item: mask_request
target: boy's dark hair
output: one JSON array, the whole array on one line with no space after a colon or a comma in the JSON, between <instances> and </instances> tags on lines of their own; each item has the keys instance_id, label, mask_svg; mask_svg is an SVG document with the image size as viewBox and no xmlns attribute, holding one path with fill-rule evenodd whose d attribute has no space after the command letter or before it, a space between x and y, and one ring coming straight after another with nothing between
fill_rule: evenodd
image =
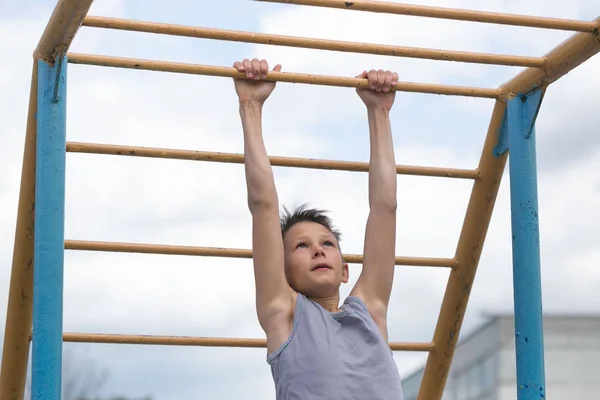
<instances>
[{"instance_id":1,"label":"boy's dark hair","mask_svg":"<svg viewBox=\"0 0 600 400\"><path fill-rule=\"evenodd\" d=\"M320 209L308 208L306 204L303 204L295 209L291 212L284 206L284 211L281 216L281 225L282 235L284 236L291 227L300 222L314 222L323 226L335 236L339 248L339 245L341 237L341 233L333 226L332 221L326 214L329 211Z\"/></svg>"}]
</instances>

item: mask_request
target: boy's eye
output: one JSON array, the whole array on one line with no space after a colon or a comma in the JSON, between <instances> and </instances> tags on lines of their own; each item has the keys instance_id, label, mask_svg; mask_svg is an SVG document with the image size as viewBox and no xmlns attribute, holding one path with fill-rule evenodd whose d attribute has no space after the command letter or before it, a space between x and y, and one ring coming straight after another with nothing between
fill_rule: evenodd
<instances>
[{"instance_id":1,"label":"boy's eye","mask_svg":"<svg viewBox=\"0 0 600 400\"><path fill-rule=\"evenodd\" d=\"M327 246L333 246L333 243L330 241L326 241L323 243Z\"/></svg>"},{"instance_id":2,"label":"boy's eye","mask_svg":"<svg viewBox=\"0 0 600 400\"><path fill-rule=\"evenodd\" d=\"M306 247L306 244L302 242L303 243L299 243L297 246L297 248L304 247Z\"/></svg>"}]
</instances>

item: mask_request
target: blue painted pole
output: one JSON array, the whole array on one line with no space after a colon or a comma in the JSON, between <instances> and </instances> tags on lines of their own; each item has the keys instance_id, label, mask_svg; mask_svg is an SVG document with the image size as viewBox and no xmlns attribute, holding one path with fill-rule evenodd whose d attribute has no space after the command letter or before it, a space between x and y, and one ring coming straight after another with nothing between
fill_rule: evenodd
<instances>
[{"instance_id":1,"label":"blue painted pole","mask_svg":"<svg viewBox=\"0 0 600 400\"><path fill-rule=\"evenodd\" d=\"M509 136L509 154L513 263L513 271L517 384L517 400L540 400L546 397L544 358L542 297L541 286L537 180L535 133L535 122L542 98L542 92L538 90L527 96L518 96L508 101L507 110L507 128Z\"/></svg>"},{"instance_id":2,"label":"blue painted pole","mask_svg":"<svg viewBox=\"0 0 600 400\"><path fill-rule=\"evenodd\" d=\"M41 60L38 61L38 85L35 214L34 261L33 321L32 364L32 400L61 400L61 377L62 364L64 234L65 176L66 152L66 76L67 62L66 57L58 57L53 66Z\"/></svg>"}]
</instances>

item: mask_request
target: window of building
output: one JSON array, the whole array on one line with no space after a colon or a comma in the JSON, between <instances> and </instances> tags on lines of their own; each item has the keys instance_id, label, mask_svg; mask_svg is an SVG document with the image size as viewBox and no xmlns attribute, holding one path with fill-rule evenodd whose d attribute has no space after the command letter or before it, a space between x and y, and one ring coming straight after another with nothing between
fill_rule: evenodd
<instances>
[{"instance_id":1,"label":"window of building","mask_svg":"<svg viewBox=\"0 0 600 400\"><path fill-rule=\"evenodd\" d=\"M476 400L493 391L496 379L495 360L493 356L490 356L477 361L469 368L458 373L453 380L451 385L449 385L446 391L448 399L457 400Z\"/></svg>"}]
</instances>

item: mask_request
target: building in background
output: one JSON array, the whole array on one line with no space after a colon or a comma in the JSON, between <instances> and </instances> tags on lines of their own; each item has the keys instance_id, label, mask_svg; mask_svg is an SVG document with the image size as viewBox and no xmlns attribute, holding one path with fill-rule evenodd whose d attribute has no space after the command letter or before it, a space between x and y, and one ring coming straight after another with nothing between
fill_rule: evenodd
<instances>
[{"instance_id":1,"label":"building in background","mask_svg":"<svg viewBox=\"0 0 600 400\"><path fill-rule=\"evenodd\" d=\"M456 350L444 393L443 400L516 400L516 365L514 331L514 321L512 315L491 315L490 321L474 332L460 340ZM600 316L562 315L545 315L544 322L545 371L547 399L600 399ZM422 377L423 368L403 380L404 400L416 400Z\"/></svg>"}]
</instances>

